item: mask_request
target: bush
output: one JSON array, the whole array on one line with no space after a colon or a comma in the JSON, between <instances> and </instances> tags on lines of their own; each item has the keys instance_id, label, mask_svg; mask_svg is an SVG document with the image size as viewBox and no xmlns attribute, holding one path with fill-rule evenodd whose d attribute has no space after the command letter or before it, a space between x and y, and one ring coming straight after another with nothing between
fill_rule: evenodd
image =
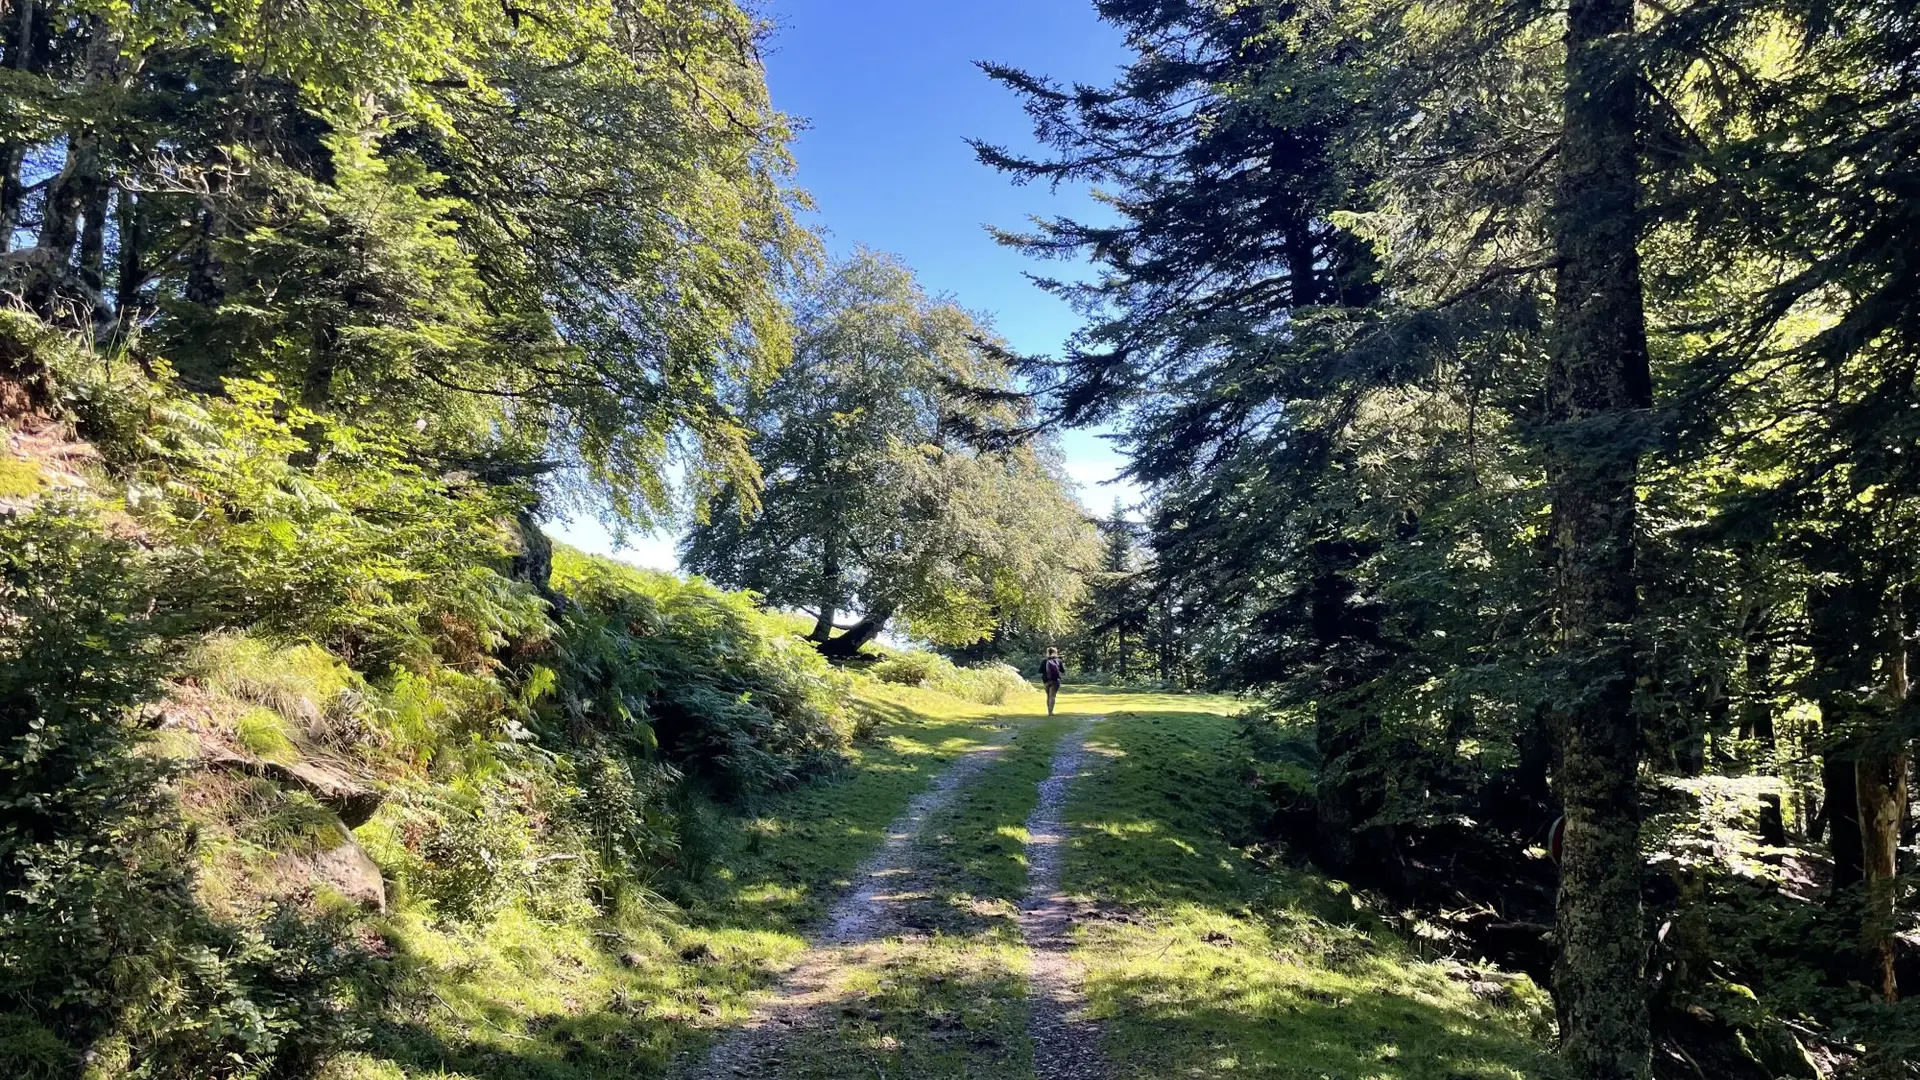
<instances>
[{"instance_id":1,"label":"bush","mask_svg":"<svg viewBox=\"0 0 1920 1080\"><path fill-rule=\"evenodd\" d=\"M923 688L928 688L942 673L956 670L951 663L933 653L921 651L914 651L894 654L872 666L868 672L873 678L886 683Z\"/></svg>"},{"instance_id":2,"label":"bush","mask_svg":"<svg viewBox=\"0 0 1920 1080\"><path fill-rule=\"evenodd\" d=\"M993 663L967 668L958 667L939 655L922 650L894 654L874 665L869 672L872 677L883 682L932 690L965 700L988 705L1004 705L1036 692L1018 670L1004 663Z\"/></svg>"},{"instance_id":3,"label":"bush","mask_svg":"<svg viewBox=\"0 0 1920 1080\"><path fill-rule=\"evenodd\" d=\"M665 760L728 798L736 799L786 787L839 765L851 735L848 679L773 618L758 610L748 594L723 592L703 582L645 571L557 547L554 583L571 601L557 637L553 689L539 710L550 737L577 742L604 739L631 758Z\"/></svg>"},{"instance_id":4,"label":"bush","mask_svg":"<svg viewBox=\"0 0 1920 1080\"><path fill-rule=\"evenodd\" d=\"M346 984L364 974L366 957L338 927L311 922L289 909L246 923L216 921L199 907L192 892L192 837L163 784L169 765L139 751L146 735L140 711L159 692L159 677L177 639L176 627L154 615L153 586L160 573L139 550L108 535L84 507L49 499L28 515L0 515L0 1018L0 1075L36 1076L78 1058L77 1047L124 1057L144 1076L245 1078L300 1074L354 1037Z\"/></svg>"}]
</instances>

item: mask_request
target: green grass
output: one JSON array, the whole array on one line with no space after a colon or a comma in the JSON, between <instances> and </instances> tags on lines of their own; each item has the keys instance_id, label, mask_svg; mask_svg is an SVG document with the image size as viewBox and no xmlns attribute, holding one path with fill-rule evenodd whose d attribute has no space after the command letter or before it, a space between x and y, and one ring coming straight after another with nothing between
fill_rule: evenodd
<instances>
[{"instance_id":1,"label":"green grass","mask_svg":"<svg viewBox=\"0 0 1920 1080\"><path fill-rule=\"evenodd\" d=\"M1480 1000L1442 964L1424 962L1345 888L1302 871L1253 865L1239 846L1250 798L1234 743L1231 701L1069 688L1056 718L979 706L911 688L868 686L866 706L876 725L842 777L767 799L750 813L721 816L711 872L702 881L658 880L659 898L632 897L604 917L540 920L519 903L482 927L447 926L404 904L385 922L392 977L407 990L362 1052L336 1062L328 1080L625 1080L663 1075L677 1055L697 1054L740 1022L806 945L804 937L914 795L960 756L1011 734L995 759L927 823L928 890L907 908L908 936L867 944L826 1024L787 1032L763 1074L788 1080L1031 1079L1024 952L1014 912L1026 882L1025 827L1062 736L1085 715L1108 715L1089 741L1093 764L1069 797L1068 890L1100 901L1102 913L1079 930L1075 948L1116 1080L1205 1077L1329 1080L1500 1080L1551 1075L1544 996L1520 979L1501 1002Z\"/></svg>"},{"instance_id":2,"label":"green grass","mask_svg":"<svg viewBox=\"0 0 1920 1080\"><path fill-rule=\"evenodd\" d=\"M40 467L34 462L0 450L0 498L21 499L36 495L45 485L45 480Z\"/></svg>"},{"instance_id":3,"label":"green grass","mask_svg":"<svg viewBox=\"0 0 1920 1080\"><path fill-rule=\"evenodd\" d=\"M1029 721L990 769L957 795L949 810L928 822L928 835L938 860L932 873L937 897L950 907L985 904L1009 905L1023 894L1028 869L1026 821L1039 801L1038 785L1049 775L1051 762L1062 739L1079 718L1066 715L1047 717L1041 715Z\"/></svg>"},{"instance_id":4,"label":"green grass","mask_svg":"<svg viewBox=\"0 0 1920 1080\"><path fill-rule=\"evenodd\" d=\"M266 707L253 707L240 715L235 722L235 738L243 748L262 760L284 764L297 760L298 754L296 747L285 731L281 715Z\"/></svg>"},{"instance_id":5,"label":"green grass","mask_svg":"<svg viewBox=\"0 0 1920 1080\"><path fill-rule=\"evenodd\" d=\"M1105 762L1072 791L1068 812L1075 829L1065 865L1066 888L1111 906L1076 938L1076 956L1085 965L1089 1009L1103 1024L1104 1049L1118 1078L1223 1077L1297 1080L1487 1080L1554 1075L1546 1043L1548 1007L1543 994L1521 978L1500 1002L1482 1001L1441 964L1423 962L1343 887L1302 871L1254 866L1235 843L1248 796L1223 702L1197 698L1146 700L1131 695L1121 704L1136 711L1115 714L1098 728L1089 748Z\"/></svg>"},{"instance_id":6,"label":"green grass","mask_svg":"<svg viewBox=\"0 0 1920 1080\"><path fill-rule=\"evenodd\" d=\"M1061 739L1077 717L1009 717L1019 728L995 760L926 823L922 835L927 854L928 890L908 905L903 919L916 933L866 946L842 996L845 1005L829 1026L796 1031L777 1051L777 1061L766 1063L783 1080L930 1080L967 1077L1018 1080L1032 1077L1026 989L1026 960L1014 911L1027 882L1026 825Z\"/></svg>"},{"instance_id":7,"label":"green grass","mask_svg":"<svg viewBox=\"0 0 1920 1080\"><path fill-rule=\"evenodd\" d=\"M461 929L403 908L387 922L394 968L413 989L413 1007L380 1025L371 1048L336 1064L329 1080L391 1080L399 1076L459 1080L593 1080L660 1076L678 1053L695 1052L746 1019L758 997L805 947L805 935L914 796L960 755L988 744L1011 719L1000 711L905 687L875 687L863 702L876 726L853 750L851 765L840 777L767 799L750 814L722 815L713 869L701 882L655 881L661 897L639 897L605 918L574 922L540 920L519 903L485 926ZM1011 938L980 944L957 939L937 954L899 958L900 964L946 970L956 989L944 1006L965 1024L1019 1028L976 1014L1006 996L957 990L970 971L998 986L1017 984L1017 949ZM889 997L885 981L902 993L941 982L882 972L874 973L875 1007L916 1014L930 999Z\"/></svg>"},{"instance_id":8,"label":"green grass","mask_svg":"<svg viewBox=\"0 0 1920 1080\"><path fill-rule=\"evenodd\" d=\"M843 775L768 800L758 813L738 818L718 859L720 867L688 897L704 924L792 931L816 922L839 892L850 884L852 871L881 842L886 825L903 813L911 799L960 756L988 745L1019 715L912 688L869 685L862 706L880 719L871 736L854 747Z\"/></svg>"}]
</instances>

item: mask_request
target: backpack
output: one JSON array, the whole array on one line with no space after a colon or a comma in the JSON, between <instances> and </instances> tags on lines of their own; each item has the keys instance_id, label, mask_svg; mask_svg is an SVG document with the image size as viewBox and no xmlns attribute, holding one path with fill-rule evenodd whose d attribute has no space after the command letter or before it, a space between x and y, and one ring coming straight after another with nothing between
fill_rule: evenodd
<instances>
[{"instance_id":1,"label":"backpack","mask_svg":"<svg viewBox=\"0 0 1920 1080\"><path fill-rule=\"evenodd\" d=\"M1045 662L1043 668L1043 680L1050 682L1058 682L1061 678L1063 666L1062 661L1058 658L1049 657Z\"/></svg>"}]
</instances>

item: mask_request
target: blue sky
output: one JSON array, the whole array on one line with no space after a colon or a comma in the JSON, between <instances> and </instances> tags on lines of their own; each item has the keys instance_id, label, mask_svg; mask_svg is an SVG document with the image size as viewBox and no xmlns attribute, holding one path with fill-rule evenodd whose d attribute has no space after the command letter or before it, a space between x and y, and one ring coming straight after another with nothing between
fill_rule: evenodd
<instances>
[{"instance_id":1,"label":"blue sky","mask_svg":"<svg viewBox=\"0 0 1920 1080\"><path fill-rule=\"evenodd\" d=\"M1118 33L1098 21L1090 0L974 0L968 4L919 0L768 0L763 10L778 25L766 58L774 104L804 124L795 146L799 182L816 200L813 222L836 254L860 245L901 255L931 292L952 294L965 307L988 314L1013 347L1024 352L1054 353L1079 325L1073 311L1027 282L1025 271L1064 272L1058 264L1042 266L993 242L985 226L1021 226L1030 214L1098 215L1086 192L1017 186L976 162L965 140L970 137L1018 147L1032 146L1031 129L1018 101L973 66L982 59L1009 63L1068 81L1108 82L1127 57ZM1120 460L1096 433L1076 432L1065 437L1067 464L1088 506L1104 514L1119 494L1132 499L1132 490L1100 485L1117 471ZM621 557L648 565L672 566L671 537L636 538ZM557 529L568 542L604 553L611 546L603 530L588 521Z\"/></svg>"}]
</instances>

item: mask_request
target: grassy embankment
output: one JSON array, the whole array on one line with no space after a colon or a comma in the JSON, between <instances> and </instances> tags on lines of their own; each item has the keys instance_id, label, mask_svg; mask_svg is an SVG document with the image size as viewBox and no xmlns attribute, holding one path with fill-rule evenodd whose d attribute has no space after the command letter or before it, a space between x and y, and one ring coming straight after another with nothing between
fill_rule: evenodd
<instances>
[{"instance_id":1,"label":"grassy embankment","mask_svg":"<svg viewBox=\"0 0 1920 1080\"><path fill-rule=\"evenodd\" d=\"M335 1064L334 1075L359 1079L431 1076L439 1080L568 1080L659 1075L677 1053L695 1051L747 1015L756 994L805 946L804 935L915 794L958 757L995 739L1002 724L1017 722L1018 707L985 707L930 692L870 683L861 687L862 707L878 716L872 734L855 745L843 775L769 798L752 812L705 811L712 845L711 865L697 882L677 875L654 883L661 896L588 923L542 920L527 904L513 905L488 925L461 930L403 910L389 924L393 946L418 972L412 981L421 992L410 1020L393 1011L377 1029L370 1047Z\"/></svg>"}]
</instances>

